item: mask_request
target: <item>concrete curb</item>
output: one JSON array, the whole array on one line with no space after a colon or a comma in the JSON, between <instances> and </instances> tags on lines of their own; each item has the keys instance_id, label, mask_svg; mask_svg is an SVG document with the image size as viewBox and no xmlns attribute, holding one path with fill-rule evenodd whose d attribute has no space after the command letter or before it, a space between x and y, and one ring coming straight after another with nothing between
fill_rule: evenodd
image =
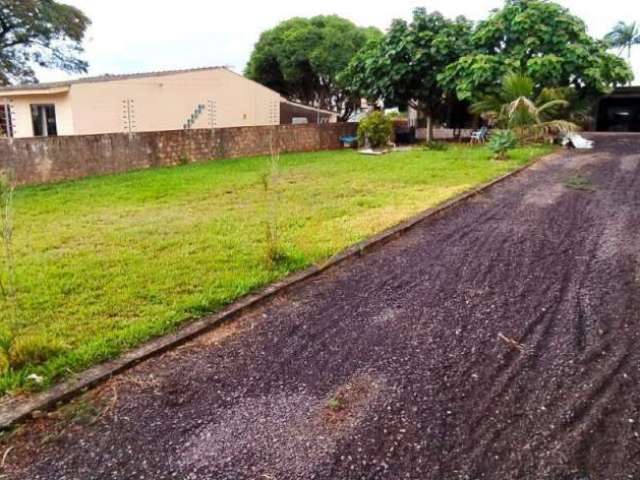
<instances>
[{"instance_id":1,"label":"concrete curb","mask_svg":"<svg viewBox=\"0 0 640 480\"><path fill-rule=\"evenodd\" d=\"M348 248L322 264L313 266L268 286L256 293L243 297L217 313L187 324L174 333L152 340L133 350L113 360L105 362L82 372L44 392L39 393L27 398L15 398L0 405L0 430L5 430L29 417L35 412L45 411L68 401L109 378L130 368L141 362L187 342L244 313L250 309L258 306L267 300L290 289L347 260L372 250L400 236L417 225L428 220L435 220L442 214L463 204L468 200L517 175L539 162L560 156L559 151L540 158L470 191L453 198L440 206L429 209L402 223Z\"/></svg>"}]
</instances>

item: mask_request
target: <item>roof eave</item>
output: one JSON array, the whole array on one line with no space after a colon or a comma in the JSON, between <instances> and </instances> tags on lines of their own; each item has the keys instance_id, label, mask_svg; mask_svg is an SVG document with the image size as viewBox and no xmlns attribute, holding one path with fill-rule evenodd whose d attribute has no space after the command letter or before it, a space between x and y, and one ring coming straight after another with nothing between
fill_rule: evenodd
<instances>
[{"instance_id":1,"label":"roof eave","mask_svg":"<svg viewBox=\"0 0 640 480\"><path fill-rule=\"evenodd\" d=\"M58 87L43 89L33 88L31 89L27 88L23 89L7 90L0 90L0 97L8 97L31 96L57 95L69 92L70 88L70 85Z\"/></svg>"},{"instance_id":2,"label":"roof eave","mask_svg":"<svg viewBox=\"0 0 640 480\"><path fill-rule=\"evenodd\" d=\"M339 113L335 112L303 104L289 100L281 96L281 103L287 104L304 109L325 114L329 115L333 115L337 116Z\"/></svg>"}]
</instances>

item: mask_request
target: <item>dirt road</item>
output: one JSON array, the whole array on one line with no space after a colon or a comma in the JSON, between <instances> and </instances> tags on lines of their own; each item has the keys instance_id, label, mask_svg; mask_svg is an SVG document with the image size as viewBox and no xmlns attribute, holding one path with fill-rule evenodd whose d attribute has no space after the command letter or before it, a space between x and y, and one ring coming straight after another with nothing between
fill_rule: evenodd
<instances>
[{"instance_id":1,"label":"dirt road","mask_svg":"<svg viewBox=\"0 0 640 480\"><path fill-rule=\"evenodd\" d=\"M31 423L15 438L6 459L6 475L16 479L274 479L407 479L460 480L493 479L639 479L640 467L640 137L597 137L598 150L547 160L437 220L418 227L396 241L318 277L300 289L195 342L139 366L109 384L56 416Z\"/></svg>"}]
</instances>

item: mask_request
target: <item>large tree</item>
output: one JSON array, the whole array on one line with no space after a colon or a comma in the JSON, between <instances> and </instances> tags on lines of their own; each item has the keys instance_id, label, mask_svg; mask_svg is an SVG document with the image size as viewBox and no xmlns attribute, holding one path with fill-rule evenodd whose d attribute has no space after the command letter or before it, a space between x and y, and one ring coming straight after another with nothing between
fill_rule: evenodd
<instances>
[{"instance_id":1,"label":"large tree","mask_svg":"<svg viewBox=\"0 0 640 480\"><path fill-rule=\"evenodd\" d=\"M79 9L51 0L0 0L0 86L15 82L37 82L34 66L58 69L68 72L87 72L87 63L78 57L83 52L82 43L87 28L90 24L89 20Z\"/></svg>"},{"instance_id":2,"label":"large tree","mask_svg":"<svg viewBox=\"0 0 640 480\"><path fill-rule=\"evenodd\" d=\"M376 28L359 28L348 20L335 16L317 16L312 18L292 18L263 33L255 46L245 72L246 76L275 90L291 100L338 112L344 121L350 116L358 99L350 96L338 79L339 74L343 71L353 57L370 40L382 35Z\"/></svg>"},{"instance_id":3,"label":"large tree","mask_svg":"<svg viewBox=\"0 0 640 480\"><path fill-rule=\"evenodd\" d=\"M447 100L445 93L437 77L446 67L468 52L468 44L472 26L471 22L461 16L451 21L437 12L429 13L423 8L416 8L411 22L395 19L385 37L370 45L356 56L342 76L349 84L353 91L372 99L383 99L386 105L410 106L423 114L427 120L427 140L431 140L433 133L433 120Z\"/></svg>"},{"instance_id":4,"label":"large tree","mask_svg":"<svg viewBox=\"0 0 640 480\"><path fill-rule=\"evenodd\" d=\"M499 89L501 81L508 72L516 72L532 78L538 91L544 87L572 87L583 97L599 95L613 86L623 84L634 78L630 66L622 59L607 52L608 46L606 42L594 39L588 34L583 21L558 4L543 0L507 0L503 8L492 12L488 19L479 23L474 31L471 40L473 51L450 65L439 77L441 82L462 100L476 100L485 94Z\"/></svg>"}]
</instances>

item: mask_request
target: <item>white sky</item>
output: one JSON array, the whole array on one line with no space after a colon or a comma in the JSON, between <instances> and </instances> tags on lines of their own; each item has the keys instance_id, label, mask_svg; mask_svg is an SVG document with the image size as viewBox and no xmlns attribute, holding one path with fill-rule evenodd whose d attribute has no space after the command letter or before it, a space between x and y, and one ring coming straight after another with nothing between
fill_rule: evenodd
<instances>
[{"instance_id":1,"label":"white sky","mask_svg":"<svg viewBox=\"0 0 640 480\"><path fill-rule=\"evenodd\" d=\"M324 0L320 1L290 0L251 1L247 0L215 1L207 0L62 0L81 8L92 20L93 24L87 37L85 58L90 62L90 74L123 73L220 65L228 65L241 73L261 32L292 16L311 16L319 14L335 14L345 17L362 26L375 26L383 30L388 27L392 18L409 18L414 7L423 5L430 11L437 10L450 17L462 14L473 20L485 18L489 11L502 5L503 0L394 0L390 1L360 0ZM557 1L585 20L592 35L601 37L618 21L640 21L640 9L636 0L561 0ZM42 82L66 78L65 74L55 71L43 71L38 75ZM636 83L640 83L640 47L636 47L633 57Z\"/></svg>"}]
</instances>

